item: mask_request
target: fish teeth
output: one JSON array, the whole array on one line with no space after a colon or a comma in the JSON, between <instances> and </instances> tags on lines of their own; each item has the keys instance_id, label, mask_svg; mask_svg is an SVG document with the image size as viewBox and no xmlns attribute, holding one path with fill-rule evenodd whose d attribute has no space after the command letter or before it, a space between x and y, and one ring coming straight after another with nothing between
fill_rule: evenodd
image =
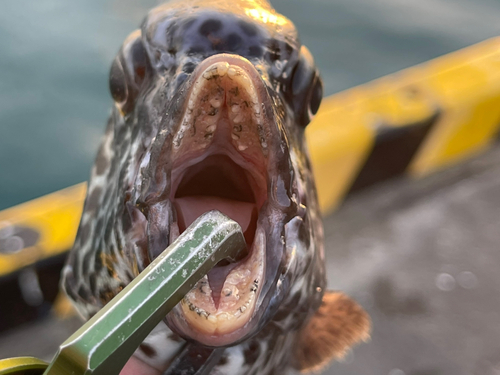
<instances>
[{"instance_id":1,"label":"fish teeth","mask_svg":"<svg viewBox=\"0 0 500 375\"><path fill-rule=\"evenodd\" d=\"M221 104L221 101L217 99L213 98L215 99L211 99L209 103L215 108L219 108Z\"/></svg>"},{"instance_id":2,"label":"fish teeth","mask_svg":"<svg viewBox=\"0 0 500 375\"><path fill-rule=\"evenodd\" d=\"M233 120L233 122L237 124L241 122L242 122L243 118L242 114L238 114Z\"/></svg>"},{"instance_id":3,"label":"fish teeth","mask_svg":"<svg viewBox=\"0 0 500 375\"><path fill-rule=\"evenodd\" d=\"M235 77L237 74L237 72L235 68L233 67L229 67L227 71L228 76L231 77Z\"/></svg>"},{"instance_id":4,"label":"fish teeth","mask_svg":"<svg viewBox=\"0 0 500 375\"><path fill-rule=\"evenodd\" d=\"M216 123L218 119L217 117L213 116L206 116L204 120L207 124L211 125Z\"/></svg>"},{"instance_id":5,"label":"fish teeth","mask_svg":"<svg viewBox=\"0 0 500 375\"><path fill-rule=\"evenodd\" d=\"M229 319L229 317L227 313L221 313L217 315L218 320L220 321L224 321Z\"/></svg>"},{"instance_id":6,"label":"fish teeth","mask_svg":"<svg viewBox=\"0 0 500 375\"><path fill-rule=\"evenodd\" d=\"M229 64L226 62L218 65L217 68L218 73L221 77L225 76L228 71L229 67Z\"/></svg>"}]
</instances>

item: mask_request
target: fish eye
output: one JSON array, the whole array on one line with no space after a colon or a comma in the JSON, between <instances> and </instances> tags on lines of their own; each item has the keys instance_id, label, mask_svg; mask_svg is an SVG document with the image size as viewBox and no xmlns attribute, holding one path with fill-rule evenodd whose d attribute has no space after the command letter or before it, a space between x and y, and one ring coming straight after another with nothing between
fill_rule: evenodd
<instances>
[{"instance_id":1,"label":"fish eye","mask_svg":"<svg viewBox=\"0 0 500 375\"><path fill-rule=\"evenodd\" d=\"M317 76L313 87L311 91L311 94L309 104L309 109L312 115L316 115L321 103L323 95L323 86L321 78Z\"/></svg>"},{"instance_id":2,"label":"fish eye","mask_svg":"<svg viewBox=\"0 0 500 375\"><path fill-rule=\"evenodd\" d=\"M109 88L113 99L118 105L124 114L131 112L134 106L136 97L144 80L149 62L145 48L141 40L141 34L138 29L128 37L125 41L117 56L114 60L111 67L109 77Z\"/></svg>"},{"instance_id":3,"label":"fish eye","mask_svg":"<svg viewBox=\"0 0 500 375\"><path fill-rule=\"evenodd\" d=\"M291 91L293 107L299 124L303 127L307 126L319 109L323 94L323 87L322 82L312 56L307 47L302 46L300 52L298 61L295 66L291 77L290 87Z\"/></svg>"}]
</instances>

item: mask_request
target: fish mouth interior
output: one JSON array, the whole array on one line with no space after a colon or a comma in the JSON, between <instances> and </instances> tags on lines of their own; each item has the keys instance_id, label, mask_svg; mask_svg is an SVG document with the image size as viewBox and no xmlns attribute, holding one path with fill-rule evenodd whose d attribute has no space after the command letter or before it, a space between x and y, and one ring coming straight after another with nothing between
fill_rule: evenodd
<instances>
[{"instance_id":1,"label":"fish mouth interior","mask_svg":"<svg viewBox=\"0 0 500 375\"><path fill-rule=\"evenodd\" d=\"M175 193L174 201L180 234L198 217L203 213L216 208L239 223L244 233L247 245L251 247L255 233L258 215L256 198L252 186L256 182L250 183L253 179L251 175L226 155L217 154L208 156L202 161L192 166L187 168Z\"/></svg>"},{"instance_id":2,"label":"fish mouth interior","mask_svg":"<svg viewBox=\"0 0 500 375\"><path fill-rule=\"evenodd\" d=\"M220 57L203 69L199 69L191 90L183 122L174 138L172 181L170 197L176 212L177 221L172 223L173 240L203 213L215 209L220 211L240 224L247 244L247 251L234 262L222 260L187 294L167 320L171 322L179 333L209 346L225 345L245 334L245 327L252 318L263 281L265 264L265 232L259 220L261 210L268 197L268 162L265 149L270 146L263 135L263 129L267 126L259 109L261 105L262 81L245 63L237 60L232 65Z\"/></svg>"}]
</instances>

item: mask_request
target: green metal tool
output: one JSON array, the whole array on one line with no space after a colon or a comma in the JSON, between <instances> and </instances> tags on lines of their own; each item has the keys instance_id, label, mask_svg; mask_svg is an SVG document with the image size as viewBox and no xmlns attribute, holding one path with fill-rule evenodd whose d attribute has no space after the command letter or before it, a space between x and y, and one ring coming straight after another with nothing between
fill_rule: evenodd
<instances>
[{"instance_id":1,"label":"green metal tool","mask_svg":"<svg viewBox=\"0 0 500 375\"><path fill-rule=\"evenodd\" d=\"M204 275L220 261L224 259L234 259L247 246L239 224L217 211L211 211L199 217L191 226L120 293L91 319L62 344L53 360L43 374L48 375L118 374L133 353L150 332L164 317L193 287ZM19 374L3 367L0 360L0 374ZM33 374L42 374L42 372L33 372Z\"/></svg>"}]
</instances>

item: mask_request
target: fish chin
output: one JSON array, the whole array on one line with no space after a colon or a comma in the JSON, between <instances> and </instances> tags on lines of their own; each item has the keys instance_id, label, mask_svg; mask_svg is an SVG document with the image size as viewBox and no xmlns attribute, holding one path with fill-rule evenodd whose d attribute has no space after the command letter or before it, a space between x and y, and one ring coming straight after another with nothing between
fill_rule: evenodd
<instances>
[{"instance_id":1,"label":"fish chin","mask_svg":"<svg viewBox=\"0 0 500 375\"><path fill-rule=\"evenodd\" d=\"M235 261L222 261L201 280L194 287L166 318L167 325L182 336L208 346L224 346L233 344L252 333L258 326L259 297L265 280L267 248L266 244L267 222L270 179L276 168L273 164L273 149L279 146L275 132L278 132L273 116L266 108L271 102L264 83L256 69L248 60L235 55L219 54L206 59L195 70L191 79L182 117L172 136L170 175L171 181L169 198L178 219L170 223L170 241L172 241L203 213L213 209L217 209L239 223L244 233L247 244L247 253Z\"/></svg>"}]
</instances>

